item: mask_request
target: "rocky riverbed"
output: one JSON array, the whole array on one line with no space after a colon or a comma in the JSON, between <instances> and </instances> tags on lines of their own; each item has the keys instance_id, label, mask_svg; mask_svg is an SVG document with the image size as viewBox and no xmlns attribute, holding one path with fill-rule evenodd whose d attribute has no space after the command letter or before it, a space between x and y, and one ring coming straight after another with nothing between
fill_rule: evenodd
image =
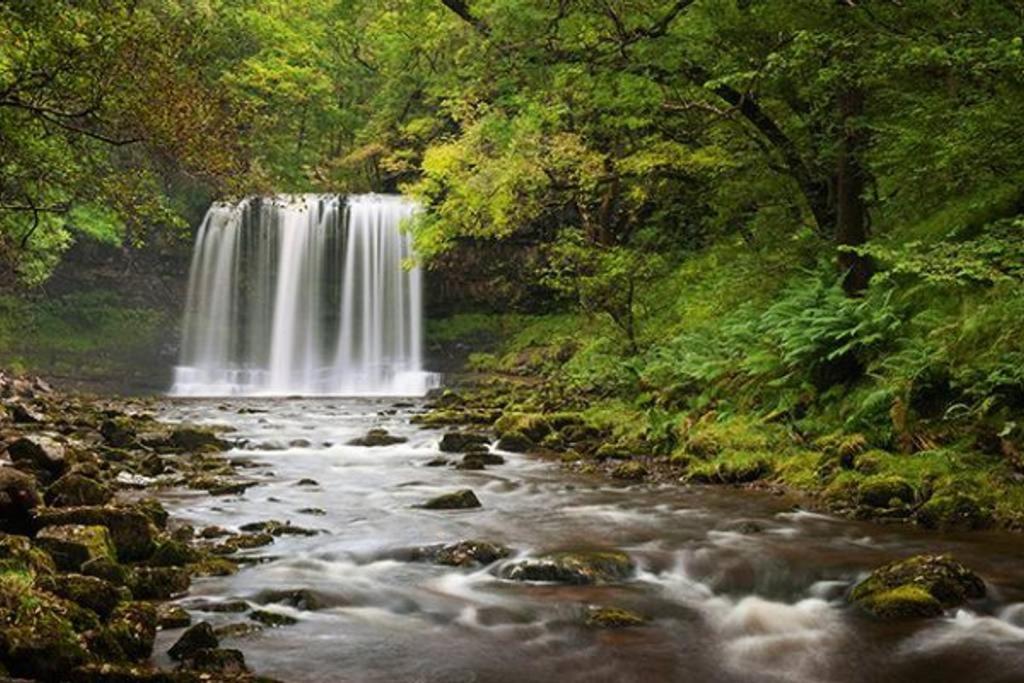
<instances>
[{"instance_id":1,"label":"rocky riverbed","mask_svg":"<svg viewBox=\"0 0 1024 683\"><path fill-rule=\"evenodd\" d=\"M999 531L935 533L910 525L882 525L810 512L800 498L739 481L713 486L680 483L670 462L623 456L604 434L570 413L505 411L445 393L430 402L381 399L110 401L60 395L40 381L4 378L3 531L0 541L0 661L12 677L49 681L133 681L258 680L255 672L286 681L772 681L1012 681L1024 665L1024 571L1019 564L1021 536Z\"/></svg>"}]
</instances>

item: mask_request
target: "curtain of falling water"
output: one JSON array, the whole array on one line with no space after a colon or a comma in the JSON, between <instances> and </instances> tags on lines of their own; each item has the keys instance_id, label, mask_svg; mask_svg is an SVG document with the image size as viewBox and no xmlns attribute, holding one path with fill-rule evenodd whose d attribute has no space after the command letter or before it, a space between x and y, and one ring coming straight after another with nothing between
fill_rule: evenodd
<instances>
[{"instance_id":1,"label":"curtain of falling water","mask_svg":"<svg viewBox=\"0 0 1024 683\"><path fill-rule=\"evenodd\" d=\"M213 204L198 232L190 273L181 354L172 395L421 395L434 384L434 376L422 369L422 289L420 269L403 267L412 254L411 239L399 226L417 210L415 204L397 196L365 195L344 198L328 195L308 195L293 197L250 198L237 205Z\"/></svg>"}]
</instances>

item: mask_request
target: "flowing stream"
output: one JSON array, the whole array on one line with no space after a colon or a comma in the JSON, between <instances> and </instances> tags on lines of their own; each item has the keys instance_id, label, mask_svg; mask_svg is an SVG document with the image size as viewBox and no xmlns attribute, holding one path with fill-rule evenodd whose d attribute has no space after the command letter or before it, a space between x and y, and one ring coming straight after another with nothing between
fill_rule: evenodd
<instances>
[{"instance_id":1,"label":"flowing stream","mask_svg":"<svg viewBox=\"0 0 1024 683\"><path fill-rule=\"evenodd\" d=\"M270 518L322 530L316 537L282 536L272 545L242 552L255 562L231 577L200 579L180 603L216 626L245 620L245 615L204 611L203 601L236 599L298 619L298 623L224 641L243 650L255 671L292 682L664 682L1003 682L1024 681L1024 543L1019 536L995 532L940 536L901 526L872 525L801 511L785 497L727 488L612 484L605 479L566 474L548 460L506 453L506 464L474 472L425 465L438 455L439 432L408 423L417 407L393 407L391 399L169 400L161 412L165 419L230 425L244 445L224 456L245 461L255 485L242 495L213 498L185 490L166 494L165 503L178 521L231 528ZM916 553L950 551L987 579L989 598L931 621L890 624L870 620L845 604L844 595L853 582L881 563ZM512 582L497 577L493 568L461 569L403 560L403 548L478 538L510 545L518 557L564 549L615 548L629 553L639 568L629 579L615 585L577 586ZM650 618L642 627L598 631L583 625L582 616L589 605L624 606ZM465 487L475 490L484 507L468 511L430 511L413 507L435 495ZM375 426L409 438L407 443L377 449L343 445ZM316 604L285 605L268 600L273 591L307 590ZM181 631L162 633L157 651L165 651Z\"/></svg>"},{"instance_id":2,"label":"flowing stream","mask_svg":"<svg viewBox=\"0 0 1024 683\"><path fill-rule=\"evenodd\" d=\"M254 395L422 395L432 385L433 376L422 369L422 289L420 269L406 263L413 256L410 236L402 230L402 223L414 215L417 205L400 197L384 195L298 195L247 199L236 205L215 203L199 228L191 267L180 360L171 394L199 396Z\"/></svg>"}]
</instances>

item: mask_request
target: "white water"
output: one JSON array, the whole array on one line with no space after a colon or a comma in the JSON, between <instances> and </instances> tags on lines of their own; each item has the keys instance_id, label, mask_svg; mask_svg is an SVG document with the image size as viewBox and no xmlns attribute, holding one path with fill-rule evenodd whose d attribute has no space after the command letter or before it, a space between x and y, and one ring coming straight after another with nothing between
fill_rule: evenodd
<instances>
[{"instance_id":1,"label":"white water","mask_svg":"<svg viewBox=\"0 0 1024 683\"><path fill-rule=\"evenodd\" d=\"M397 196L363 195L344 198L332 195L305 195L245 200L237 205L215 204L210 208L198 233L192 262L180 360L171 394L189 396L266 395L422 395L435 383L433 375L422 370L422 286L420 268L404 266L412 255L411 237L401 230L401 223L416 212L416 204Z\"/></svg>"}]
</instances>

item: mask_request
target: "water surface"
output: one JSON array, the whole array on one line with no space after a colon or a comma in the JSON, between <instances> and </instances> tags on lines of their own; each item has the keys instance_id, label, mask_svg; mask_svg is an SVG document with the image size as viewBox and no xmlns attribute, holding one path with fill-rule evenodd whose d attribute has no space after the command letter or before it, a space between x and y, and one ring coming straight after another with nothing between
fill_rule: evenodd
<instances>
[{"instance_id":1,"label":"water surface","mask_svg":"<svg viewBox=\"0 0 1024 683\"><path fill-rule=\"evenodd\" d=\"M164 419L231 425L245 445L224 456L252 461L245 473L260 483L241 496L213 498L186 490L168 493L164 501L177 521L236 528L248 522L275 519L325 531L313 537L287 536L245 554L261 560L230 577L196 580L184 607L213 599L244 599L259 607L271 590L308 589L321 603L316 611L271 604L263 607L299 619L298 624L225 641L224 646L241 648L254 671L294 682L660 682L999 682L1024 681L1024 542L1019 536L997 532L939 536L903 526L872 525L798 510L787 497L727 488L613 484L602 478L566 474L550 461L506 453L507 464L476 472L424 466L437 455L441 431L420 429L408 421L417 407L393 408L389 399L176 401L163 406ZM935 621L881 625L845 605L844 595L853 582L881 563L915 553L949 551L977 571L988 581L990 598ZM634 578L618 586L579 587L515 583L497 578L492 571L449 568L399 560L402 548L473 538L508 544L521 556L566 549L614 548L629 552L639 568ZM583 616L591 605L626 607L651 618L645 627L598 631L583 626ZM474 489L484 508L472 511L426 511L413 506L439 494L466 487ZM351 447L344 444L375 426L409 438L409 443L382 448ZM244 615L195 612L193 616L219 625L244 620ZM163 632L157 648L163 652L180 632ZM296 485L305 478L317 481L315 486ZM326 514L299 512L318 507Z\"/></svg>"}]
</instances>

